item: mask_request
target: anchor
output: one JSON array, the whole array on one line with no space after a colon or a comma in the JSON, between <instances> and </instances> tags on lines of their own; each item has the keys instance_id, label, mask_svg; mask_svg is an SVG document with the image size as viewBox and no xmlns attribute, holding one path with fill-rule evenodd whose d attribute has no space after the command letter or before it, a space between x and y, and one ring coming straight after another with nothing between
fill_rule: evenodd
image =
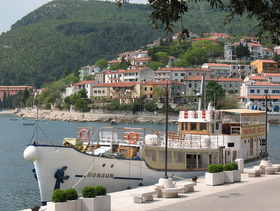
<instances>
[{"instance_id":1,"label":"anchor","mask_svg":"<svg viewBox=\"0 0 280 211\"><path fill-rule=\"evenodd\" d=\"M54 176L56 180L55 187L54 185L54 190L59 189L60 189L60 184L65 182L63 181L66 180L70 178L71 177L67 175L63 175L65 174L65 170L69 167L65 166L61 167L63 168L57 170L54 175Z\"/></svg>"}]
</instances>

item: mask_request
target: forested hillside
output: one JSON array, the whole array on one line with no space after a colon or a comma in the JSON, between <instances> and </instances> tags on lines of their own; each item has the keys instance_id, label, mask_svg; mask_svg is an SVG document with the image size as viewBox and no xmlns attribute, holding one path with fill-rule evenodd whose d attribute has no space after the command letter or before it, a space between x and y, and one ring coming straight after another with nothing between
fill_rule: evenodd
<instances>
[{"instance_id":1,"label":"forested hillside","mask_svg":"<svg viewBox=\"0 0 280 211\"><path fill-rule=\"evenodd\" d=\"M151 43L156 39L170 36L161 29L152 31L149 16L152 10L148 5L131 4L126 3L121 7L116 7L113 2L84 1L72 0L56 0L45 5L29 14L12 26L10 31L0 36L0 85L33 85L39 88L44 84L52 82L78 70L81 65L93 64L99 59L112 59L119 53L126 51L139 49L142 46ZM250 23L244 19L240 19L226 26L222 26L222 20L226 13L211 9L205 4L197 3L192 6L189 13L184 19L184 24L192 31L199 34L207 32L227 32L232 35L241 35L254 36L254 23Z\"/></svg>"}]
</instances>

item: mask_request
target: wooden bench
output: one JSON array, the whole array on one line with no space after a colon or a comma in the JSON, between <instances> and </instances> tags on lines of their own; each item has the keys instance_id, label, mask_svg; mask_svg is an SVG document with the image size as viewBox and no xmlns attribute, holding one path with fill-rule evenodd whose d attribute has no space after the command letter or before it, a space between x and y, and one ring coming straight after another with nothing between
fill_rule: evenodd
<instances>
[{"instance_id":1,"label":"wooden bench","mask_svg":"<svg viewBox=\"0 0 280 211\"><path fill-rule=\"evenodd\" d=\"M187 183L180 185L178 185L178 186L183 188L183 192L181 193L185 193L192 192L194 191L194 186L198 185L197 184L196 182L187 182Z\"/></svg>"},{"instance_id":2,"label":"wooden bench","mask_svg":"<svg viewBox=\"0 0 280 211\"><path fill-rule=\"evenodd\" d=\"M135 198L133 198L134 202L135 203L142 203L148 201L153 201L153 195L157 194L156 193L156 191L148 191L146 192L139 192L131 193L131 196ZM134 190L137 191L137 189Z\"/></svg>"}]
</instances>

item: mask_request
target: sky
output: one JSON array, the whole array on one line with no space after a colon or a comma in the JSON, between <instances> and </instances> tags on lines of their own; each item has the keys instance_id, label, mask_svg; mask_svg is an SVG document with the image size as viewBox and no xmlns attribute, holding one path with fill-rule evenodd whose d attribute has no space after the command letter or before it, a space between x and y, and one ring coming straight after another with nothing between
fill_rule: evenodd
<instances>
[{"instance_id":1,"label":"sky","mask_svg":"<svg viewBox=\"0 0 280 211\"><path fill-rule=\"evenodd\" d=\"M49 2L53 0L0 0L0 34L2 34L2 32L6 32L10 30L12 25L29 13ZM147 0L129 0L130 3L147 3Z\"/></svg>"}]
</instances>

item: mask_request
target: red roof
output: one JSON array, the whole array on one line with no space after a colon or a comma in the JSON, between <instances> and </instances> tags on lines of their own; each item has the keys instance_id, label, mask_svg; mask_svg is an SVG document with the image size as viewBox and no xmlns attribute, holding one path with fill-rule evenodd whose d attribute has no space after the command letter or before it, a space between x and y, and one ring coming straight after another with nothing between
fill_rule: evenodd
<instances>
[{"instance_id":1,"label":"red roof","mask_svg":"<svg viewBox=\"0 0 280 211\"><path fill-rule=\"evenodd\" d=\"M261 99L265 100L265 96L261 95L248 95L248 98L255 99ZM269 99L280 99L280 95L271 95L270 94Z\"/></svg>"},{"instance_id":2,"label":"red roof","mask_svg":"<svg viewBox=\"0 0 280 211\"><path fill-rule=\"evenodd\" d=\"M227 64L217 63L203 63L205 64L212 67L216 66L219 67L229 67L231 66Z\"/></svg>"},{"instance_id":3,"label":"red roof","mask_svg":"<svg viewBox=\"0 0 280 211\"><path fill-rule=\"evenodd\" d=\"M260 60L255 60L255 61L251 63L256 63L258 61L258 62L262 62L265 63L263 62L270 63L278 63L272 60L262 60L258 59Z\"/></svg>"},{"instance_id":4,"label":"red roof","mask_svg":"<svg viewBox=\"0 0 280 211\"><path fill-rule=\"evenodd\" d=\"M75 86L87 84L94 82L94 80L90 81L82 81L75 84L73 85Z\"/></svg>"},{"instance_id":5,"label":"red roof","mask_svg":"<svg viewBox=\"0 0 280 211\"><path fill-rule=\"evenodd\" d=\"M141 84L141 82L119 82L115 83L102 83L92 86L95 87L131 87L137 84Z\"/></svg>"},{"instance_id":6,"label":"red roof","mask_svg":"<svg viewBox=\"0 0 280 211\"><path fill-rule=\"evenodd\" d=\"M243 81L242 78L218 78L217 81L229 81L238 82L236 81L242 82Z\"/></svg>"},{"instance_id":7,"label":"red roof","mask_svg":"<svg viewBox=\"0 0 280 211\"><path fill-rule=\"evenodd\" d=\"M157 70L155 71L186 71L186 68L182 67L163 67Z\"/></svg>"}]
</instances>

